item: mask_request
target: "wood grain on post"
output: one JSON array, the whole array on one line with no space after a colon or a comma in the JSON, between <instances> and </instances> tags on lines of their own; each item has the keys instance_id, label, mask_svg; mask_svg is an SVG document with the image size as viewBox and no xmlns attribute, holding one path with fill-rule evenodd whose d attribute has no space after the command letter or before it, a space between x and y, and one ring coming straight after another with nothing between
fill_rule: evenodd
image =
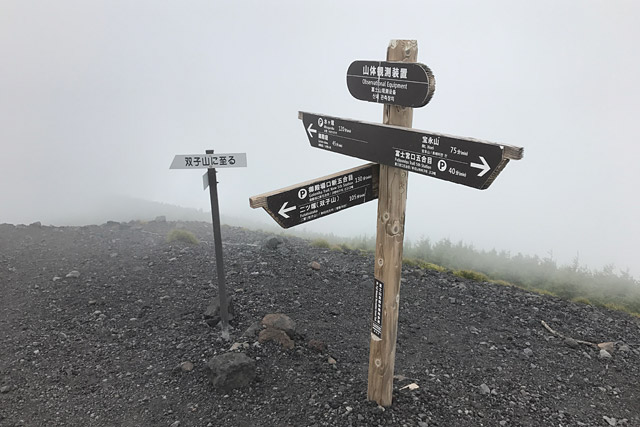
<instances>
[{"instance_id":1,"label":"wood grain on post","mask_svg":"<svg viewBox=\"0 0 640 427\"><path fill-rule=\"evenodd\" d=\"M393 382L398 321L400 282L402 263L408 173L398 168L380 165L379 191L375 263L374 272L375 278L383 284L381 339L371 333L368 381L368 399L373 400L383 407L391 406L392 400ZM391 40L387 52L387 61L417 62L417 40ZM412 127L413 108L384 104L383 123L397 126Z\"/></svg>"}]
</instances>

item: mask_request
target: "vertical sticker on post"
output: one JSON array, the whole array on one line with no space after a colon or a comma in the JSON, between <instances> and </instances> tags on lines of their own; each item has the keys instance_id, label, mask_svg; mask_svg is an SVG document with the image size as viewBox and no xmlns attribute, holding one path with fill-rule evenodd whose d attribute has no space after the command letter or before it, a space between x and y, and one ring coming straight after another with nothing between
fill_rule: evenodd
<instances>
[{"instance_id":1,"label":"vertical sticker on post","mask_svg":"<svg viewBox=\"0 0 640 427\"><path fill-rule=\"evenodd\" d=\"M384 287L384 283L375 278L374 291L373 311L372 320L372 338L375 340L381 340L382 336L382 319L383 307Z\"/></svg>"}]
</instances>

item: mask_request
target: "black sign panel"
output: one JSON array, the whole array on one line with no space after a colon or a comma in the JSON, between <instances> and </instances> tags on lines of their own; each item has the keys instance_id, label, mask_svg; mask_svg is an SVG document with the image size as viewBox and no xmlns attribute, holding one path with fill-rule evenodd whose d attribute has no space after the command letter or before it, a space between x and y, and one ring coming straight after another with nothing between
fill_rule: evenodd
<instances>
[{"instance_id":1,"label":"black sign panel","mask_svg":"<svg viewBox=\"0 0 640 427\"><path fill-rule=\"evenodd\" d=\"M357 99L372 102L398 105L408 107L421 107L427 104L433 95L435 88L435 79L430 69L425 64L415 63L368 61L355 61L349 67L347 73L347 85L350 93Z\"/></svg>"},{"instance_id":2,"label":"black sign panel","mask_svg":"<svg viewBox=\"0 0 640 427\"><path fill-rule=\"evenodd\" d=\"M522 155L522 148L497 144L478 140L380 124L362 122L315 114L300 112L299 116L302 120L311 145L315 147L359 158L479 189L486 189L504 167L509 159L520 159Z\"/></svg>"},{"instance_id":3,"label":"black sign panel","mask_svg":"<svg viewBox=\"0 0 640 427\"><path fill-rule=\"evenodd\" d=\"M383 311L384 289L384 283L376 278L374 285L374 294L372 316L372 329L371 331L374 337L378 340L382 338L382 321Z\"/></svg>"},{"instance_id":4,"label":"black sign panel","mask_svg":"<svg viewBox=\"0 0 640 427\"><path fill-rule=\"evenodd\" d=\"M365 165L303 183L262 195L250 197L251 208L263 207L283 228L287 228L311 221L378 198L378 187L379 165L370 163Z\"/></svg>"}]
</instances>

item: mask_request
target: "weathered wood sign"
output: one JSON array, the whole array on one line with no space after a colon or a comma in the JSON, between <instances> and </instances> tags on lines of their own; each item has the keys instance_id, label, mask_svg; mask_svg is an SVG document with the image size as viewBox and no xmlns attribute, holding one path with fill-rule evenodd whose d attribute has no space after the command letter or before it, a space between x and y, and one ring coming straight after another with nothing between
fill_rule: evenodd
<instances>
[{"instance_id":1,"label":"weathered wood sign","mask_svg":"<svg viewBox=\"0 0 640 427\"><path fill-rule=\"evenodd\" d=\"M520 159L522 155L522 148L475 139L380 124L344 119L326 115L299 112L299 117L302 121L310 143L314 147L343 154L436 178L480 189L487 189L510 159Z\"/></svg>"},{"instance_id":2,"label":"weathered wood sign","mask_svg":"<svg viewBox=\"0 0 640 427\"><path fill-rule=\"evenodd\" d=\"M361 166L271 192L251 197L249 205L253 208L263 207L281 227L287 228L317 219L378 198L378 185L379 165L370 163Z\"/></svg>"},{"instance_id":3,"label":"weathered wood sign","mask_svg":"<svg viewBox=\"0 0 640 427\"><path fill-rule=\"evenodd\" d=\"M347 71L347 85L353 97L365 101L383 103L383 124L349 120L327 115L298 112L308 139L313 147L374 162L379 165L367 165L250 198L251 208L263 207L281 226L286 228L334 213L378 197L377 225L368 382L368 398L383 406L391 406L397 334L408 171L479 189L488 189L510 160L522 159L523 148L509 145L412 129L413 107L426 106L433 94L436 81L427 66L417 63L417 43L412 40L392 40L388 48L386 62L354 61ZM353 175L354 180L348 179L346 186L344 177ZM342 177L342 184L338 184L338 177Z\"/></svg>"}]
</instances>

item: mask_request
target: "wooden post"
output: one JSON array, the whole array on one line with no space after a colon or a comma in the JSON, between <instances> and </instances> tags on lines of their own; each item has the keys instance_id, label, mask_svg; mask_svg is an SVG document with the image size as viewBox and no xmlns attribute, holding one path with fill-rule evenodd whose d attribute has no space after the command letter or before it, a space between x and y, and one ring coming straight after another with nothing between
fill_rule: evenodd
<instances>
[{"instance_id":1,"label":"wooden post","mask_svg":"<svg viewBox=\"0 0 640 427\"><path fill-rule=\"evenodd\" d=\"M404 230L408 175L406 171L390 166L380 165L379 198L378 205L375 262L374 272L375 278L373 326L371 336L368 381L368 399L376 401L380 406L389 407L392 402L393 381L398 322L400 281L402 265ZM387 52L387 61L417 62L417 40L391 40ZM383 123L397 126L412 127L413 108L385 104L383 108ZM376 318L376 311L380 312L381 318Z\"/></svg>"}]
</instances>

